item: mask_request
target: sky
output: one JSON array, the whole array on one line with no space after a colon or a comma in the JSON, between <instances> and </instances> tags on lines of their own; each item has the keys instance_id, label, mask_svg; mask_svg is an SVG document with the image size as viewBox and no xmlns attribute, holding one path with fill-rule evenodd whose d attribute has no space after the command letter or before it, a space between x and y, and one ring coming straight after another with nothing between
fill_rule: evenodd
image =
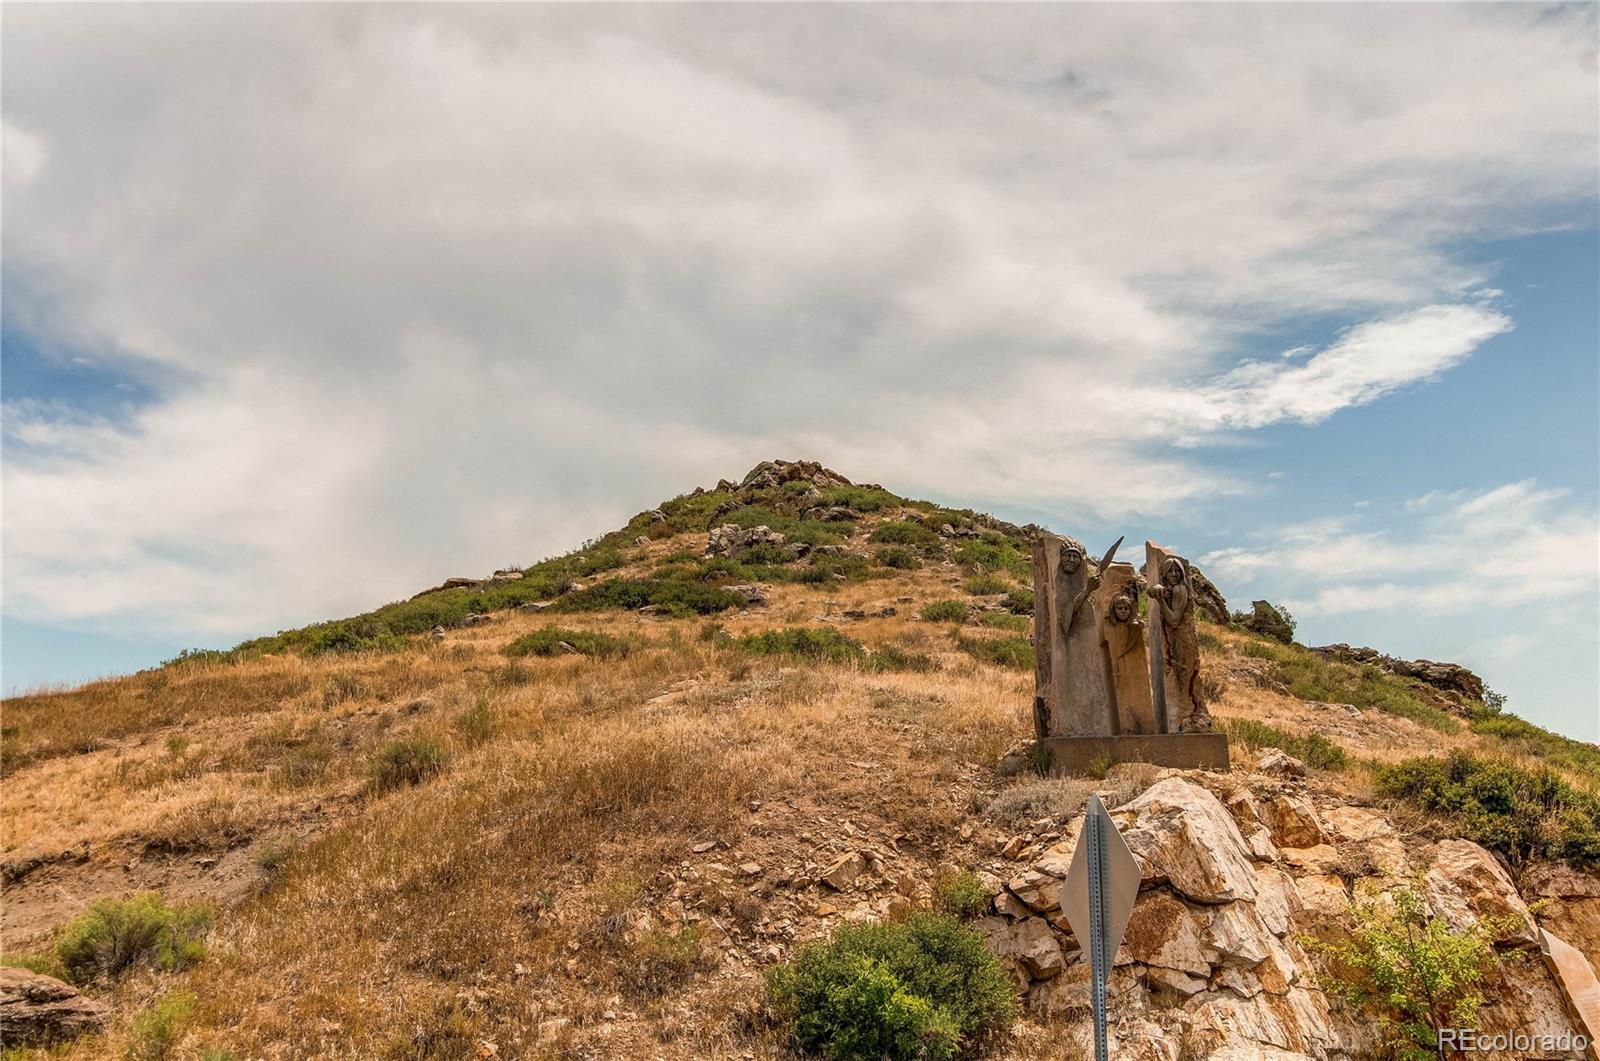
<instances>
[{"instance_id":1,"label":"sky","mask_svg":"<svg viewBox=\"0 0 1600 1061\"><path fill-rule=\"evenodd\" d=\"M1583 739L1600 740L1600 144L1595 5L661 6L7 5L0 44L3 136L0 684L9 692L142 668L173 654L363 610L434 583L562 552L668 497L776 457L818 459L854 479L1049 526L1103 544L1151 536L1197 560L1238 607L1266 597L1292 609L1304 643L1342 641L1469 665L1528 719Z\"/></svg>"}]
</instances>

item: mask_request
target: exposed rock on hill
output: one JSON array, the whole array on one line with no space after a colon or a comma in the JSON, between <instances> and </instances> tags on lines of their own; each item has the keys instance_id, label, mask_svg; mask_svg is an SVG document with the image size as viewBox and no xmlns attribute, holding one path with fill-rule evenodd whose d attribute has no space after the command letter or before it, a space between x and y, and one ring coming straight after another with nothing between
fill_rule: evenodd
<instances>
[{"instance_id":1,"label":"exposed rock on hill","mask_svg":"<svg viewBox=\"0 0 1600 1061\"><path fill-rule=\"evenodd\" d=\"M1465 667L1455 663L1430 661L1425 659L1405 660L1382 654L1370 647L1355 647L1340 643L1326 646L1316 647L1311 650L1329 658L1350 662L1371 664L1391 673L1414 679L1439 690L1460 695L1479 702L1484 699L1485 689L1482 679Z\"/></svg>"},{"instance_id":2,"label":"exposed rock on hill","mask_svg":"<svg viewBox=\"0 0 1600 1061\"><path fill-rule=\"evenodd\" d=\"M107 1007L83 996L75 989L62 981L19 968L0 967L0 1043L7 1047L42 1046L67 1041L88 1033L101 1031L109 1019L111 1013Z\"/></svg>"}]
</instances>

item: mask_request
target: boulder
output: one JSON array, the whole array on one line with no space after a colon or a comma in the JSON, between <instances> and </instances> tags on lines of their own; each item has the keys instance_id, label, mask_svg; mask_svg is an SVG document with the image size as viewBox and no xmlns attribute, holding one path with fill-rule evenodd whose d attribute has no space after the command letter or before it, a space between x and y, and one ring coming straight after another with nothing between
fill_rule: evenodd
<instances>
[{"instance_id":1,"label":"boulder","mask_svg":"<svg viewBox=\"0 0 1600 1061\"><path fill-rule=\"evenodd\" d=\"M106 1006L85 997L73 987L57 979L16 967L0 967L0 1042L7 1046L41 1046L68 1041L84 1034L103 1030L110 1018L110 1011Z\"/></svg>"},{"instance_id":2,"label":"boulder","mask_svg":"<svg viewBox=\"0 0 1600 1061\"><path fill-rule=\"evenodd\" d=\"M1141 896L1129 918L1121 948L1131 960L1153 967L1199 977L1203 981L1210 973L1210 963L1204 954L1201 936L1189 908L1169 895L1152 891Z\"/></svg>"},{"instance_id":3,"label":"boulder","mask_svg":"<svg viewBox=\"0 0 1600 1061\"><path fill-rule=\"evenodd\" d=\"M727 592L732 593L742 598L746 605L759 607L767 605L768 601L764 588L755 584L735 584L722 587Z\"/></svg>"},{"instance_id":4,"label":"boulder","mask_svg":"<svg viewBox=\"0 0 1600 1061\"><path fill-rule=\"evenodd\" d=\"M849 887L867 868L866 860L860 852L852 851L839 857L822 872L819 878L822 883L838 891L842 891Z\"/></svg>"},{"instance_id":5,"label":"boulder","mask_svg":"<svg viewBox=\"0 0 1600 1061\"><path fill-rule=\"evenodd\" d=\"M1441 841L1434 849L1432 863L1424 877L1424 892L1430 909L1457 931L1466 931L1483 918L1511 918L1510 926L1496 934L1495 941L1502 944L1532 944L1537 942L1535 927L1530 913L1505 870L1491 853L1471 841L1456 839Z\"/></svg>"},{"instance_id":6,"label":"boulder","mask_svg":"<svg viewBox=\"0 0 1600 1061\"><path fill-rule=\"evenodd\" d=\"M1147 881L1168 883L1184 897L1199 903L1223 903L1256 897L1255 873L1246 844L1232 816L1208 790L1177 775L1158 782L1132 801L1117 810L1120 817L1133 819L1122 829L1128 845L1139 860Z\"/></svg>"},{"instance_id":7,"label":"boulder","mask_svg":"<svg viewBox=\"0 0 1600 1061\"><path fill-rule=\"evenodd\" d=\"M1577 1018L1578 1028L1591 1043L1600 1042L1600 980L1591 961L1574 947L1548 931L1540 929L1540 949L1570 1012Z\"/></svg>"},{"instance_id":8,"label":"boulder","mask_svg":"<svg viewBox=\"0 0 1600 1061\"><path fill-rule=\"evenodd\" d=\"M785 535L764 525L746 528L733 524L727 524L710 529L708 537L707 556L732 556L742 549L759 544L782 544L787 540Z\"/></svg>"},{"instance_id":9,"label":"boulder","mask_svg":"<svg viewBox=\"0 0 1600 1061\"><path fill-rule=\"evenodd\" d=\"M1310 848L1327 842L1329 838L1323 824L1309 801L1301 796L1290 794L1280 794L1267 801L1262 808L1264 817L1268 823L1274 840L1280 847L1293 848Z\"/></svg>"},{"instance_id":10,"label":"boulder","mask_svg":"<svg viewBox=\"0 0 1600 1061\"><path fill-rule=\"evenodd\" d=\"M1270 748L1258 757L1256 767L1258 772L1274 776L1300 778L1306 775L1306 767L1302 761L1289 755L1280 749Z\"/></svg>"}]
</instances>

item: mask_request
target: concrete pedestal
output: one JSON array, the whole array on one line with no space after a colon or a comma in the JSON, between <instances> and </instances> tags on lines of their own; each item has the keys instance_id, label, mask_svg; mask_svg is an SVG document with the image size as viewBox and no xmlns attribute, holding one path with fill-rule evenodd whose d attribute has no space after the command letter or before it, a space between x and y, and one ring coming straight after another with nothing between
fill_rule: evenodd
<instances>
[{"instance_id":1,"label":"concrete pedestal","mask_svg":"<svg viewBox=\"0 0 1600 1061\"><path fill-rule=\"evenodd\" d=\"M1227 736L1220 732L1109 736L1049 737L1041 741L1050 753L1050 773L1080 775L1089 773L1091 764L1108 759L1116 763L1143 762L1165 767L1226 771L1229 766Z\"/></svg>"}]
</instances>

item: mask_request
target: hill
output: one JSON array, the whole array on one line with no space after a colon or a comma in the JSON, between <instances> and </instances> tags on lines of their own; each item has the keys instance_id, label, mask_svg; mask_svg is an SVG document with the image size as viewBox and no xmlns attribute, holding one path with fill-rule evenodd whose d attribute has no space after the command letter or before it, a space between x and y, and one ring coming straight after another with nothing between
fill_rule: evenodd
<instances>
[{"instance_id":1,"label":"hill","mask_svg":"<svg viewBox=\"0 0 1600 1061\"><path fill-rule=\"evenodd\" d=\"M673 498L570 554L484 577L460 578L365 614L184 656L136 675L5 701L4 961L75 977L104 1010L105 1030L61 1048L68 1057L781 1057L790 1033L769 1004L761 976L842 924L894 921L936 905L972 918L1019 988L1021 1020L983 1047L995 1058L1055 1058L1084 1044L1083 963L1053 918L1050 893L1089 791L1103 792L1150 870L1117 980L1123 1056L1360 1056L1376 1049L1373 1012L1322 988L1313 936L1348 940L1361 896L1416 885L1457 928L1504 918L1480 1027L1570 1027L1574 1020L1536 947L1535 924L1600 957L1600 749L1550 734L1478 700L1369 663L1263 637L1240 624L1203 623L1201 645L1216 716L1234 738L1236 768L1225 775L1110 764L1100 780L1002 773L1001 758L1031 735L1030 534L986 515L907 499L806 462L765 462L743 478ZM121 972L69 968L94 901L146 892L201 913L153 915L168 949Z\"/></svg>"}]
</instances>

